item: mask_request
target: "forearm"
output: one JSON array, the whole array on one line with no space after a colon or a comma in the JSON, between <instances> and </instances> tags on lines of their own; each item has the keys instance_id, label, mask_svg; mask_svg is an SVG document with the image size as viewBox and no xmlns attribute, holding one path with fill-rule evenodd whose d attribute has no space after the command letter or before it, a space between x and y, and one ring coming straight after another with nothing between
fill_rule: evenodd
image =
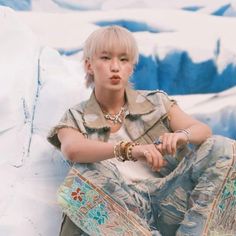
<instances>
[{"instance_id":1,"label":"forearm","mask_svg":"<svg viewBox=\"0 0 236 236\"><path fill-rule=\"evenodd\" d=\"M87 139L82 139L84 140L74 141L72 142L68 145L62 145L61 148L62 153L70 160L74 162L85 163L91 163L101 161L106 159L113 158L113 144L104 142L91 140Z\"/></svg>"},{"instance_id":2,"label":"forearm","mask_svg":"<svg viewBox=\"0 0 236 236\"><path fill-rule=\"evenodd\" d=\"M206 124L202 123L198 122L200 123L194 124L192 125L186 128L186 129L189 133L189 142L193 144L197 144L197 145L202 143L203 142L212 135L212 131L211 130Z\"/></svg>"},{"instance_id":3,"label":"forearm","mask_svg":"<svg viewBox=\"0 0 236 236\"><path fill-rule=\"evenodd\" d=\"M212 132L210 128L205 124L195 119L184 112L177 106L179 105L176 105L171 108L169 112L170 122L170 126L174 132L178 132L178 130L187 130L189 134L188 133L188 137L186 140L193 144L200 144L206 140L206 139L212 135Z\"/></svg>"}]
</instances>

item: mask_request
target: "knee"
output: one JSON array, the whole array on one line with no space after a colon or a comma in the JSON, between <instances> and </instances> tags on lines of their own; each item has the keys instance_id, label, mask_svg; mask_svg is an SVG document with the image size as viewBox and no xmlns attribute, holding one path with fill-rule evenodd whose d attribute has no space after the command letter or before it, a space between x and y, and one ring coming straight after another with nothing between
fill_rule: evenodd
<instances>
[{"instance_id":1,"label":"knee","mask_svg":"<svg viewBox=\"0 0 236 236\"><path fill-rule=\"evenodd\" d=\"M199 146L198 150L196 152L196 158L193 164L194 167L193 167L195 171L204 169L213 166L223 169L228 167L232 165L233 157L233 149L234 141L228 138L221 136L216 135L209 138Z\"/></svg>"},{"instance_id":2,"label":"knee","mask_svg":"<svg viewBox=\"0 0 236 236\"><path fill-rule=\"evenodd\" d=\"M233 145L235 141L223 136L218 135L214 135L209 138L201 145L199 149L204 148L202 149L206 149L212 157L225 157L228 159L232 159L233 153Z\"/></svg>"}]
</instances>

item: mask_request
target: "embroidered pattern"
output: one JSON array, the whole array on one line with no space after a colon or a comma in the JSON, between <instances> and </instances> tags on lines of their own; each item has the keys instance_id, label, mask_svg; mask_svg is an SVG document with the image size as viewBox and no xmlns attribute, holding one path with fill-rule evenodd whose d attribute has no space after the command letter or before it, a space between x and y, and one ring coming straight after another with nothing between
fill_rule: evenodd
<instances>
[{"instance_id":1,"label":"embroidered pattern","mask_svg":"<svg viewBox=\"0 0 236 236\"><path fill-rule=\"evenodd\" d=\"M78 170L72 168L64 183L61 186L58 191L58 201L63 210L77 226L90 235L116 235L145 236L150 236L151 234L148 230L144 228L133 218L132 213L124 209L119 205L105 193L79 174Z\"/></svg>"},{"instance_id":2,"label":"embroidered pattern","mask_svg":"<svg viewBox=\"0 0 236 236\"><path fill-rule=\"evenodd\" d=\"M82 195L84 195L84 193L80 191L82 190L79 188L77 188L76 191L75 191L71 193L71 197L75 200L83 201L82 200Z\"/></svg>"},{"instance_id":3,"label":"embroidered pattern","mask_svg":"<svg viewBox=\"0 0 236 236\"><path fill-rule=\"evenodd\" d=\"M232 168L229 171L228 176L223 187L218 200L212 213L212 217L209 221L208 223L209 227L207 235L210 236L235 236L236 232L236 161L235 152L236 146L236 142L234 145L234 159L232 164Z\"/></svg>"}]
</instances>

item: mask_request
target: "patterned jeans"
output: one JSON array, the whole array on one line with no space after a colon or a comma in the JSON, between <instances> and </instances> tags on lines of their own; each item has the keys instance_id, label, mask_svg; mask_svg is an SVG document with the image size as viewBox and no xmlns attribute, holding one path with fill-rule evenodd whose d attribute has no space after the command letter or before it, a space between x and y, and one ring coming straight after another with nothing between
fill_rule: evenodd
<instances>
[{"instance_id":1,"label":"patterned jeans","mask_svg":"<svg viewBox=\"0 0 236 236\"><path fill-rule=\"evenodd\" d=\"M115 166L111 164L104 165L100 163L86 164L77 164L76 166L82 175L104 191L119 203L122 207L135 213L136 217L143 226L150 229L153 235L161 235L166 236L179 235L198 236L203 235L206 228L206 222L210 213L214 200L222 189L229 171L233 164L233 145L234 141L224 137L218 136L213 136L205 141L201 146L193 151L178 164L171 173L162 178L153 178L140 181L128 186L123 180ZM69 219L66 215L63 221L60 236L66 236L87 235Z\"/></svg>"}]
</instances>

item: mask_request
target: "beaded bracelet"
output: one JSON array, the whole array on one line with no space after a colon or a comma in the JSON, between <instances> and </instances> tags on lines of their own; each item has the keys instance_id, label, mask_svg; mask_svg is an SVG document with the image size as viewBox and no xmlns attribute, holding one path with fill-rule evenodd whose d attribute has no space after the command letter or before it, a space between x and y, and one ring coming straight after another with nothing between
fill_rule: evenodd
<instances>
[{"instance_id":1,"label":"beaded bracelet","mask_svg":"<svg viewBox=\"0 0 236 236\"><path fill-rule=\"evenodd\" d=\"M138 160L132 156L132 151L133 147L137 146L138 144L139 146L139 143L131 142L133 143L129 144L126 150L126 156L127 160L131 161L135 161L134 162Z\"/></svg>"},{"instance_id":2,"label":"beaded bracelet","mask_svg":"<svg viewBox=\"0 0 236 236\"><path fill-rule=\"evenodd\" d=\"M185 135L187 138L187 144L189 144L190 140L190 131L187 129L178 129L180 130L176 130L175 133L181 133L185 134Z\"/></svg>"},{"instance_id":3,"label":"beaded bracelet","mask_svg":"<svg viewBox=\"0 0 236 236\"><path fill-rule=\"evenodd\" d=\"M113 149L113 153L115 158L118 159L121 157L120 150L120 146L121 142L124 142L122 141L120 142L115 145L114 145ZM121 159L120 161L122 161Z\"/></svg>"},{"instance_id":4,"label":"beaded bracelet","mask_svg":"<svg viewBox=\"0 0 236 236\"><path fill-rule=\"evenodd\" d=\"M126 159L125 150L125 146L130 142L123 141L118 142L114 147L113 150L114 157L119 161L124 162Z\"/></svg>"},{"instance_id":5,"label":"beaded bracelet","mask_svg":"<svg viewBox=\"0 0 236 236\"><path fill-rule=\"evenodd\" d=\"M127 160L132 161L137 161L136 159L132 157L132 150L134 146L139 145L140 144L132 142L124 141L120 141L114 146L113 151L114 157L119 161L123 162Z\"/></svg>"}]
</instances>

